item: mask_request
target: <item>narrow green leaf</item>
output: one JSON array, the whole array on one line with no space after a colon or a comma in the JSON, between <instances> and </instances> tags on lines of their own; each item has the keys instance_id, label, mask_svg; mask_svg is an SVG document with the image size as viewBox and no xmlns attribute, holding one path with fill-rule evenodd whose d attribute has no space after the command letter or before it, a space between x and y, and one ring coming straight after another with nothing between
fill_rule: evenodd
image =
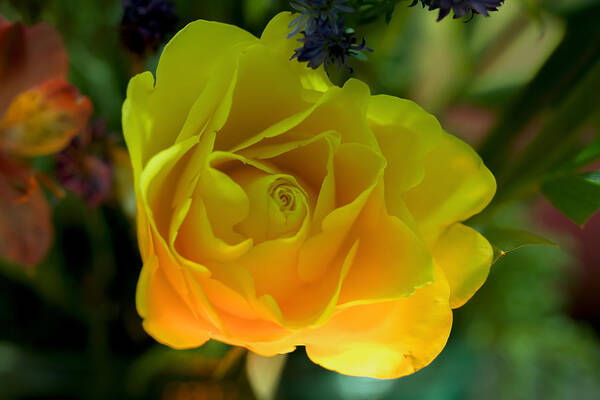
<instances>
[{"instance_id":1,"label":"narrow green leaf","mask_svg":"<svg viewBox=\"0 0 600 400\"><path fill-rule=\"evenodd\" d=\"M597 138L588 143L582 144L584 143L579 144L571 151L565 151L564 155L561 160L554 164L551 170L551 174L557 174L572 173L576 170L593 164L600 160L600 134Z\"/></svg>"},{"instance_id":2,"label":"narrow green leaf","mask_svg":"<svg viewBox=\"0 0 600 400\"><path fill-rule=\"evenodd\" d=\"M352 50L351 49L350 53L352 56L358 60L365 62L368 61L368 57L367 56L364 52L360 52Z\"/></svg>"},{"instance_id":3,"label":"narrow green leaf","mask_svg":"<svg viewBox=\"0 0 600 400\"><path fill-rule=\"evenodd\" d=\"M558 247L558 245L551 241L535 234L518 229L486 226L484 227L479 227L480 232L484 235L491 244L494 251L494 256L493 263L497 262L500 258L513 251L526 246L543 245Z\"/></svg>"},{"instance_id":4,"label":"narrow green leaf","mask_svg":"<svg viewBox=\"0 0 600 400\"><path fill-rule=\"evenodd\" d=\"M572 163L573 167L576 168L583 167L592 163L596 161L600 160L600 137L599 137L584 148L574 159Z\"/></svg>"},{"instance_id":5,"label":"narrow green leaf","mask_svg":"<svg viewBox=\"0 0 600 400\"><path fill-rule=\"evenodd\" d=\"M599 170L559 177L542 183L542 192L553 205L566 216L574 222L581 226L594 214L600 209L600 170Z\"/></svg>"}]
</instances>

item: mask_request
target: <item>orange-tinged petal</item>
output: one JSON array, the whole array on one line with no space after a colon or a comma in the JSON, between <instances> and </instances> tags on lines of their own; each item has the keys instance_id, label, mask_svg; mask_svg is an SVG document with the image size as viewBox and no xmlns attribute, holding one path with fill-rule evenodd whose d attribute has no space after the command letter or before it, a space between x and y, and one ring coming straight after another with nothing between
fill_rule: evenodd
<instances>
[{"instance_id":1,"label":"orange-tinged petal","mask_svg":"<svg viewBox=\"0 0 600 400\"><path fill-rule=\"evenodd\" d=\"M305 282L317 281L328 270L330 262L337 256L337 252L344 246L348 247L349 234L355 222L383 173L385 165L385 160L367 146L352 143L341 145L335 155L333 173L335 184L334 200L336 208L322 220L319 232L308 238L300 254L298 269L300 279ZM363 165L360 171L353 167L357 165Z\"/></svg>"},{"instance_id":2,"label":"orange-tinged petal","mask_svg":"<svg viewBox=\"0 0 600 400\"><path fill-rule=\"evenodd\" d=\"M358 304L376 301L389 300L412 295L416 289L425 286L433 281L433 266L431 254L425 244L414 231L407 226L400 218L388 215L385 207L383 191L383 184L382 179L374 190L364 207L353 231L360 241L357 253L346 278L344 282L339 301L340 305Z\"/></svg>"},{"instance_id":3,"label":"orange-tinged petal","mask_svg":"<svg viewBox=\"0 0 600 400\"><path fill-rule=\"evenodd\" d=\"M252 278L243 268L220 262L229 262L235 260L249 250L252 240L246 240L232 246L216 236L206 212L206 208L202 196L192 199L179 190L181 176L186 176L200 186L197 178L185 174L194 166L203 165L202 147L196 142L204 138L190 137L153 157L142 172L139 187L144 216L150 226L150 249L157 253L161 268L171 284L191 310L199 312L207 319L218 325L213 311L203 303L205 300L222 308L227 312L234 310L249 319L259 314L264 318L277 313L266 301L256 297ZM214 158L218 158L219 153L213 153ZM223 322L223 316L217 317ZM213 279L208 279L212 272ZM223 175L215 175L221 179Z\"/></svg>"},{"instance_id":4,"label":"orange-tinged petal","mask_svg":"<svg viewBox=\"0 0 600 400\"><path fill-rule=\"evenodd\" d=\"M493 258L493 250L488 241L479 233L470 227L458 223L449 227L440 237L434 248L433 253L436 263L443 269L450 286L451 292L450 303L453 308L459 307L466 303L483 284L489 273Z\"/></svg>"},{"instance_id":5,"label":"orange-tinged petal","mask_svg":"<svg viewBox=\"0 0 600 400\"><path fill-rule=\"evenodd\" d=\"M311 331L303 338L307 353L311 360L325 367L347 375L362 376L385 379L391 379L410 374L426 366L438 355L445 345L450 332L452 321L452 313L448 303L449 289L442 272L436 269L435 280L432 284L417 290L413 296L391 301L364 305L357 305L340 310L324 325Z\"/></svg>"},{"instance_id":6,"label":"orange-tinged petal","mask_svg":"<svg viewBox=\"0 0 600 400\"><path fill-rule=\"evenodd\" d=\"M175 245L182 255L197 262L205 263L210 261L221 262L229 262L238 258L249 250L253 242L251 238L245 238L233 229L247 217L249 208L248 196L239 185L229 175L230 169L245 168L262 170L262 165L231 153L215 152L206 157L202 155L203 150L197 148L196 153L201 155L193 154L184 175L180 175L181 187L175 197L177 202L186 197L190 200L189 209L186 216L181 221L179 238ZM274 172L271 168L265 172ZM184 192L188 187L188 193Z\"/></svg>"},{"instance_id":7,"label":"orange-tinged petal","mask_svg":"<svg viewBox=\"0 0 600 400\"><path fill-rule=\"evenodd\" d=\"M175 239L172 234L172 227L173 221L181 220L182 216L178 214L181 210L171 205L177 183L175 177L181 173L189 156L189 151L197 142L197 138L193 137L153 157L141 174L138 190L138 204L140 208L138 218L138 238L148 241L141 245L144 261L153 254L157 256L161 268L175 290L182 294L184 300L191 307L193 300L188 294L189 288L180 266L178 258L172 244ZM193 265L196 269L208 275L207 269L200 265Z\"/></svg>"},{"instance_id":8,"label":"orange-tinged petal","mask_svg":"<svg viewBox=\"0 0 600 400\"><path fill-rule=\"evenodd\" d=\"M207 274L208 268L192 260L184 260L173 251L173 242L169 248L166 241L157 231L157 224L149 226L150 251L156 254L145 258L155 258L157 267L171 290L169 296L174 296L186 312L204 323L203 327L197 329L229 343L242 344L239 338L244 337L249 341L279 339L286 333L272 323L270 315L278 311L271 308L269 304L255 295L252 277L241 267L225 264L212 263L213 271L212 277ZM193 343L201 334L194 334L190 339L180 338L168 339L171 335L175 335L177 331L169 333L169 327L165 328L162 322L152 322L150 318L145 318L145 326L148 332L161 341L177 347L194 347ZM151 183L160 183L164 184L170 173L179 169L171 163L174 159L168 160L173 154L167 152L158 159L151 160L148 171L154 170L154 164L163 166L163 170L155 170L159 175L144 174L142 188ZM239 325L247 327L254 326L256 330L245 333ZM178 236L186 231L184 222ZM143 306L139 313L144 316ZM208 221L207 217L198 221ZM179 211L175 209L175 216ZM176 219L182 218L176 215ZM143 230L143 226L137 228ZM191 138L192 142L197 139Z\"/></svg>"},{"instance_id":9,"label":"orange-tinged petal","mask_svg":"<svg viewBox=\"0 0 600 400\"><path fill-rule=\"evenodd\" d=\"M249 159L255 158L263 160L267 159L272 163L281 171L295 176L308 184L311 189L318 189L321 185L327 173L327 161L331 158L333 161L333 154L340 143L340 134L334 131L327 131L304 140L284 142L282 143L259 143L253 146L239 151L238 153ZM309 163L305 162L308 158L312 161Z\"/></svg>"},{"instance_id":10,"label":"orange-tinged petal","mask_svg":"<svg viewBox=\"0 0 600 400\"><path fill-rule=\"evenodd\" d=\"M253 248L238 261L240 265L244 266L252 276L255 283L257 296L261 296L267 294L273 297L276 301L280 302L294 295L294 289L297 287L298 279L296 270L299 250L309 225L306 223L304 228L301 232L300 237L285 238L267 241L259 244Z\"/></svg>"},{"instance_id":11,"label":"orange-tinged petal","mask_svg":"<svg viewBox=\"0 0 600 400\"><path fill-rule=\"evenodd\" d=\"M167 239L174 209L177 205L172 201L175 194L178 182L178 178L184 170L191 155L191 151L197 143L198 138L193 137L165 150L154 156L142 172L138 180L139 186L137 193L147 215L149 220L149 224L156 226L156 231L160 233L162 238Z\"/></svg>"},{"instance_id":12,"label":"orange-tinged petal","mask_svg":"<svg viewBox=\"0 0 600 400\"><path fill-rule=\"evenodd\" d=\"M351 233L358 217L383 174L385 162L377 153L363 144L341 144L334 157L335 198L337 208L322 219L321 231L308 238L298 254L298 277L303 284L296 289L288 299L280 304L286 326L293 328L310 325L317 325L326 321L333 311L333 307L338 303L344 281L355 259L360 243ZM364 168L359 171L351 168L359 159ZM297 298L304 293L312 293L309 297L300 302Z\"/></svg>"},{"instance_id":13,"label":"orange-tinged petal","mask_svg":"<svg viewBox=\"0 0 600 400\"><path fill-rule=\"evenodd\" d=\"M252 244L252 240L248 239L238 243L230 244L215 235L210 223L204 202L200 198L190 203L189 210L179 229L178 238L175 243L175 247L180 254L190 260L201 263L205 263L213 261L220 262L225 262L235 260L250 250Z\"/></svg>"},{"instance_id":14,"label":"orange-tinged petal","mask_svg":"<svg viewBox=\"0 0 600 400\"><path fill-rule=\"evenodd\" d=\"M9 23L0 16L0 117L2 116L11 102L21 93L51 79L66 79L68 70L68 56L63 42L58 31L47 23L41 23L31 27L26 27L21 22Z\"/></svg>"},{"instance_id":15,"label":"orange-tinged petal","mask_svg":"<svg viewBox=\"0 0 600 400\"><path fill-rule=\"evenodd\" d=\"M84 128L92 112L92 106L90 100L86 97L81 95L75 87L62 80L50 80L35 88L21 94L12 102L0 124L0 148L18 155L31 157L56 153L66 147L72 138Z\"/></svg>"},{"instance_id":16,"label":"orange-tinged petal","mask_svg":"<svg viewBox=\"0 0 600 400\"><path fill-rule=\"evenodd\" d=\"M33 266L39 263L45 256L50 246L53 235L50 207L38 186L31 170L5 157L0 154L0 257L15 263Z\"/></svg>"},{"instance_id":17,"label":"orange-tinged petal","mask_svg":"<svg viewBox=\"0 0 600 400\"><path fill-rule=\"evenodd\" d=\"M185 220L208 223L208 218L204 215L195 220L192 212L201 211L202 207L190 207L191 198L176 207L171 201L176 197L177 180L172 177L180 176L191 159L191 149L195 149L199 138L192 137L158 154L151 159L141 175L139 189L144 214L142 220L147 220L149 236L144 238L150 242L149 251L155 253L156 262L163 277L167 282L171 291L193 316L209 324L203 328L214 336L223 335L224 340L231 341L227 335L230 328L225 317L210 304L217 304L227 312L233 310L240 312L244 309L243 304L247 304L247 314L237 315L256 319L255 305L245 300L255 298L252 278L241 270L234 272L228 271L229 266L215 264L214 279L208 278L208 269L196 260L183 259L176 251L175 244L177 237L187 236L187 226L195 229L203 225L196 223L186 225ZM169 334L157 330L162 325L149 321L147 331L161 340ZM212 233L208 224L208 231L198 243L204 244L211 243L205 239ZM188 347L185 340L175 346ZM205 257L210 256L211 252L200 252ZM144 231L144 227L138 224L138 230ZM180 226L179 232L172 228ZM166 192L161 192L158 188L163 188ZM187 238L199 236L195 234Z\"/></svg>"},{"instance_id":18,"label":"orange-tinged petal","mask_svg":"<svg viewBox=\"0 0 600 400\"><path fill-rule=\"evenodd\" d=\"M254 247L237 260L237 264L244 267L251 275L254 283L255 297L270 296L277 304L281 304L297 294L298 290L297 264L300 250L309 232L310 226L310 215L304 215L301 225L294 234L256 243ZM298 208L306 208L306 201L302 199L296 199ZM281 322L283 317L279 318L280 311L277 305L276 319Z\"/></svg>"},{"instance_id":19,"label":"orange-tinged petal","mask_svg":"<svg viewBox=\"0 0 600 400\"><path fill-rule=\"evenodd\" d=\"M287 301L283 301L280 306L284 318L283 325L291 330L305 329L309 327L322 325L331 317L338 302L344 280L354 260L359 243L358 241L346 243L338 249L333 258L329 260L329 267L319 279L299 287L295 292L296 296L290 297ZM302 297L302 301L297 300Z\"/></svg>"},{"instance_id":20,"label":"orange-tinged petal","mask_svg":"<svg viewBox=\"0 0 600 400\"><path fill-rule=\"evenodd\" d=\"M198 347L209 339L209 324L198 316L193 314L177 292L172 286L159 265L159 260L155 255L145 261L138 283L136 303L139 314L144 319L143 324L145 330L158 341L177 349Z\"/></svg>"}]
</instances>

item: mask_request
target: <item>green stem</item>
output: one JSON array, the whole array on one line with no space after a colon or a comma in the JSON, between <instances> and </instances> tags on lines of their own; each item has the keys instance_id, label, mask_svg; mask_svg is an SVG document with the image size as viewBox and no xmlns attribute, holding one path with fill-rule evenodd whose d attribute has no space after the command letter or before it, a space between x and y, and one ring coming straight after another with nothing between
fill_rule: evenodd
<instances>
[{"instance_id":1,"label":"green stem","mask_svg":"<svg viewBox=\"0 0 600 400\"><path fill-rule=\"evenodd\" d=\"M575 86L591 67L600 55L600 32L597 28L596 19L596 12L600 11L600 5L595 5L569 18L565 36L560 44L547 61L536 76L506 111L480 148L480 154L490 169L496 173L501 175L508 164L506 160L511 157L511 151L518 136L523 130L538 114L542 110L554 104L562 98L569 89Z\"/></svg>"},{"instance_id":2,"label":"green stem","mask_svg":"<svg viewBox=\"0 0 600 400\"><path fill-rule=\"evenodd\" d=\"M573 149L581 139L579 134L582 127L600 108L600 59L591 66L589 71L565 99L547 122L536 138L532 141L515 161L506 162L507 166L503 175L498 176L499 191L493 202L480 219L487 215L491 215L504 204L527 196L535 192L544 176L554 167L564 159L564 155Z\"/></svg>"},{"instance_id":3,"label":"green stem","mask_svg":"<svg viewBox=\"0 0 600 400\"><path fill-rule=\"evenodd\" d=\"M600 106L600 59L564 101L539 134L520 155L516 162L512 163L505 176L504 181L509 182L514 179L525 179L538 176L560 160L565 151L569 151L579 138L577 132Z\"/></svg>"}]
</instances>

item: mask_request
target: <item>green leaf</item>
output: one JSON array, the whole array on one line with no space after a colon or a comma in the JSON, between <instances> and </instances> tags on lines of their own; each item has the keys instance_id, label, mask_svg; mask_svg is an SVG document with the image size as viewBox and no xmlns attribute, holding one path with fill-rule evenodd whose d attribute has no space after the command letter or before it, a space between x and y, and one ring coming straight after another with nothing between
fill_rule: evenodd
<instances>
[{"instance_id":1,"label":"green leaf","mask_svg":"<svg viewBox=\"0 0 600 400\"><path fill-rule=\"evenodd\" d=\"M586 167L600 161L600 135L588 143L582 143L571 151L566 152L561 160L555 164L550 173L555 175L559 174L572 173L576 170Z\"/></svg>"},{"instance_id":2,"label":"green leaf","mask_svg":"<svg viewBox=\"0 0 600 400\"><path fill-rule=\"evenodd\" d=\"M600 170L599 170L559 177L542 183L542 192L553 205L566 216L574 222L581 226L594 214L600 209Z\"/></svg>"},{"instance_id":3,"label":"green leaf","mask_svg":"<svg viewBox=\"0 0 600 400\"><path fill-rule=\"evenodd\" d=\"M350 53L352 56L358 60L363 61L363 62L368 61L368 58L366 54L362 52L351 50Z\"/></svg>"},{"instance_id":4,"label":"green leaf","mask_svg":"<svg viewBox=\"0 0 600 400\"><path fill-rule=\"evenodd\" d=\"M596 161L600 160L600 137L599 137L588 145L579 153L575 157L573 161L573 167L576 168L583 167L592 163Z\"/></svg>"},{"instance_id":5,"label":"green leaf","mask_svg":"<svg viewBox=\"0 0 600 400\"><path fill-rule=\"evenodd\" d=\"M513 251L526 246L543 245L558 247L558 245L551 241L535 234L518 229L486 226L484 227L478 227L478 230L485 236L492 246L494 251L494 256L493 263L497 262L500 258Z\"/></svg>"}]
</instances>

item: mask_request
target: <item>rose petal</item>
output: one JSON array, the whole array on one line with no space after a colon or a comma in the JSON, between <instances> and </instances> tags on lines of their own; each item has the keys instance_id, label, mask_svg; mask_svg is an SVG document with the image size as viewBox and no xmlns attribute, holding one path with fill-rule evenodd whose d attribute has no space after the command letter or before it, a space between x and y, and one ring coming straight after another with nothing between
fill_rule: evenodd
<instances>
[{"instance_id":1,"label":"rose petal","mask_svg":"<svg viewBox=\"0 0 600 400\"><path fill-rule=\"evenodd\" d=\"M459 307L466 303L483 284L487 278L493 259L493 251L491 245L483 236L473 229L457 222L441 235L433 250L435 261L444 271L451 289L450 305L454 308Z\"/></svg>"},{"instance_id":2,"label":"rose petal","mask_svg":"<svg viewBox=\"0 0 600 400\"><path fill-rule=\"evenodd\" d=\"M289 12L281 12L271 19L264 31L261 37L261 41L268 47L284 53L284 57L287 61L292 57L295 49L301 46L301 43L297 41L297 37L287 39L289 31L289 24L294 19L294 15ZM304 64L297 62L290 62L290 66L294 71L295 75L299 77L302 84L305 88L322 92L326 92L332 85L324 69L321 68L317 69L306 68Z\"/></svg>"},{"instance_id":3,"label":"rose petal","mask_svg":"<svg viewBox=\"0 0 600 400\"><path fill-rule=\"evenodd\" d=\"M114 189L115 195L122 209L127 216L131 218L135 217L136 211L136 205L133 173L130 158L126 148L116 146L111 149L110 156L111 164L113 168L114 180Z\"/></svg>"},{"instance_id":4,"label":"rose petal","mask_svg":"<svg viewBox=\"0 0 600 400\"><path fill-rule=\"evenodd\" d=\"M305 110L289 116L275 123L256 135L249 138L235 147L232 151L238 151L249 148L259 143L260 146L307 140L323 132L334 131L339 133L343 142L364 144L374 149L378 149L378 145L375 137L369 127L366 117L370 95L370 91L367 85L355 79L349 79L343 88L331 87L327 92L314 96L312 106Z\"/></svg>"},{"instance_id":5,"label":"rose petal","mask_svg":"<svg viewBox=\"0 0 600 400\"><path fill-rule=\"evenodd\" d=\"M342 143L353 143L362 144L374 149L378 149L378 143L368 125L366 116L370 97L370 89L366 84L356 79L351 78L344 84L343 88L330 89L331 95L327 96L321 104L301 123L290 131L290 135L300 135L305 138L324 131L332 130L341 133Z\"/></svg>"},{"instance_id":6,"label":"rose petal","mask_svg":"<svg viewBox=\"0 0 600 400\"><path fill-rule=\"evenodd\" d=\"M192 254L202 254L204 260L216 252L223 254L234 248L221 241L221 247L211 245L216 239L206 215L195 218L192 214L202 210L201 203L190 209L191 199L180 204L173 204L179 182L175 177L179 177L192 164L194 151L198 149L197 142L202 138L192 137L158 154L151 159L140 176L139 191L146 227L138 225L138 232L149 231L152 251L156 253L159 268L167 279L169 284L192 313L200 315L205 320L213 324L212 332L224 335L223 340L231 342L227 333L232 327L225 327L224 333L220 333L221 325L225 326L226 314L232 310L239 312L245 308L241 305L245 303L249 314L242 314L246 317L277 319L277 307L268 298L256 297L252 277L239 266L234 274L227 271L236 266L212 263L214 279L210 278L209 268L195 260L182 257L177 250L182 245L176 246L177 237L181 236L197 238ZM216 314L210 303L220 305L233 304ZM247 250L250 241L246 241L238 245L246 247L232 258L237 258ZM234 326L239 315L229 319L228 324ZM197 229L199 233L189 236L188 229ZM200 223L186 224L185 219ZM231 304L225 299L239 299Z\"/></svg>"},{"instance_id":7,"label":"rose petal","mask_svg":"<svg viewBox=\"0 0 600 400\"><path fill-rule=\"evenodd\" d=\"M300 255L298 270L299 278L304 282L313 282L319 280L321 276L328 271L330 262L335 258L337 253L347 240L356 220L377 184L385 166L385 160L366 146L355 144L342 144L334 155L333 166L335 209L322 220L320 231L315 232L306 242ZM357 162L364 166L359 170L354 168Z\"/></svg>"},{"instance_id":8,"label":"rose petal","mask_svg":"<svg viewBox=\"0 0 600 400\"><path fill-rule=\"evenodd\" d=\"M287 327L299 327L321 324L327 320L338 302L345 278L354 261L360 244L356 237L351 234L356 220L382 175L385 162L379 155L367 147L359 144L342 144L336 153L334 161L335 194L336 209L326 216L321 223L321 231L307 239L300 251L298 261L298 278L303 284L291 292L291 296L279 303ZM363 159L365 168L355 174L350 173L349 164L355 165L357 159ZM297 298L304 293L312 293L300 303Z\"/></svg>"},{"instance_id":9,"label":"rose petal","mask_svg":"<svg viewBox=\"0 0 600 400\"><path fill-rule=\"evenodd\" d=\"M283 325L289 329L298 329L321 325L329 320L335 309L340 295L343 283L355 257L360 242L356 241L348 243L337 251L329 262L327 270L318 280L301 286L295 293L296 295L283 302L279 305L284 318Z\"/></svg>"},{"instance_id":10,"label":"rose petal","mask_svg":"<svg viewBox=\"0 0 600 400\"><path fill-rule=\"evenodd\" d=\"M174 201L174 205L187 197L190 202L185 217L172 229L181 230L180 239L175 244L177 250L185 257L196 262L206 263L210 261L224 262L233 261L249 250L253 243L251 238L246 239L234 230L235 226L245 219L249 211L249 201L247 195L237 183L228 176L229 168L243 167L248 164L248 168L261 170L268 173L272 173L276 171L238 155L222 152L215 152L205 157L204 150L198 148L191 158L185 173L180 179L180 187ZM224 202L228 204L234 204L235 211L231 212L229 207L224 207ZM185 194L185 187L192 191ZM219 169L224 169L225 173Z\"/></svg>"},{"instance_id":11,"label":"rose petal","mask_svg":"<svg viewBox=\"0 0 600 400\"><path fill-rule=\"evenodd\" d=\"M152 114L149 103L150 96L153 92L154 80L153 74L147 71L131 78L127 90L127 96L123 104L122 111L122 121L124 138L130 154L135 182L137 183L143 167L145 164L158 150L152 147L152 142L151 137L152 133L154 116Z\"/></svg>"},{"instance_id":12,"label":"rose petal","mask_svg":"<svg viewBox=\"0 0 600 400\"><path fill-rule=\"evenodd\" d=\"M178 294L172 287L159 265L159 259L155 256L151 256L144 264L138 284L136 301L138 312L144 320L143 325L145 330L158 341L177 349L191 348L200 346L209 339L209 331L207 322L194 315Z\"/></svg>"},{"instance_id":13,"label":"rose petal","mask_svg":"<svg viewBox=\"0 0 600 400\"><path fill-rule=\"evenodd\" d=\"M306 94L299 78L290 67L291 63L276 50L268 47L260 43L256 43L245 50L239 57L239 67L236 86L233 92L232 105L227 121L216 137L215 149L220 150L229 150L250 139L272 125L290 116L310 108L312 104L304 99Z\"/></svg>"},{"instance_id":14,"label":"rose petal","mask_svg":"<svg viewBox=\"0 0 600 400\"><path fill-rule=\"evenodd\" d=\"M249 159L255 158L267 160L281 171L296 177L307 190L309 201L313 208L312 231L319 231L323 218L335 208L335 193L334 156L340 146L341 136L337 131L327 131L305 140L277 143L261 142L239 152ZM310 164L305 162L311 160Z\"/></svg>"},{"instance_id":15,"label":"rose petal","mask_svg":"<svg viewBox=\"0 0 600 400\"><path fill-rule=\"evenodd\" d=\"M209 85L215 75L227 78L218 81L222 83L228 82L232 69L221 70L221 58L237 54L250 44L259 40L247 32L231 25L200 20L189 24L184 28L166 45L157 67L155 88L151 72L147 72L134 77L129 84L127 100L124 105L123 114L124 134L130 148L137 148L133 162L143 165L154 155L175 142L194 104L205 89L209 91L210 95L202 98L213 104L221 103L223 95L217 95L219 91ZM185 140L190 136L186 134L180 139ZM219 83L216 89L222 88ZM212 115L204 114L208 118Z\"/></svg>"},{"instance_id":16,"label":"rose petal","mask_svg":"<svg viewBox=\"0 0 600 400\"><path fill-rule=\"evenodd\" d=\"M428 365L444 347L450 332L452 321L452 313L448 303L449 289L441 271L436 270L434 283L418 290L412 296L396 300L365 305L357 305L339 311L324 325L310 332L303 338L308 356L313 362L346 375L363 376L384 379L391 379L410 374Z\"/></svg>"},{"instance_id":17,"label":"rose petal","mask_svg":"<svg viewBox=\"0 0 600 400\"><path fill-rule=\"evenodd\" d=\"M388 162L385 173L385 194L388 211L408 223L414 223L411 216L407 214L403 196L404 192L420 183L425 175L425 165L424 158L444 133L435 117L425 111L412 101L384 95L371 96L368 111L368 117L370 126L376 137L383 154Z\"/></svg>"},{"instance_id":18,"label":"rose petal","mask_svg":"<svg viewBox=\"0 0 600 400\"><path fill-rule=\"evenodd\" d=\"M485 166L480 158L472 148L457 138L445 133L437 142L435 148L425 156L425 174L422 182L404 194L404 198L408 207L418 224L419 229L428 244L433 245L441 233L450 225L456 222L465 220L482 210L491 201L496 189L496 183L493 175Z\"/></svg>"},{"instance_id":19,"label":"rose petal","mask_svg":"<svg viewBox=\"0 0 600 400\"><path fill-rule=\"evenodd\" d=\"M425 286L433 281L433 264L431 254L425 244L416 233L397 217L388 215L385 207L382 181L374 190L364 207L352 233L358 237L360 241L356 257L343 284L342 292L340 296L339 305L358 304L378 301L395 299L412 295L416 289Z\"/></svg>"}]
</instances>

